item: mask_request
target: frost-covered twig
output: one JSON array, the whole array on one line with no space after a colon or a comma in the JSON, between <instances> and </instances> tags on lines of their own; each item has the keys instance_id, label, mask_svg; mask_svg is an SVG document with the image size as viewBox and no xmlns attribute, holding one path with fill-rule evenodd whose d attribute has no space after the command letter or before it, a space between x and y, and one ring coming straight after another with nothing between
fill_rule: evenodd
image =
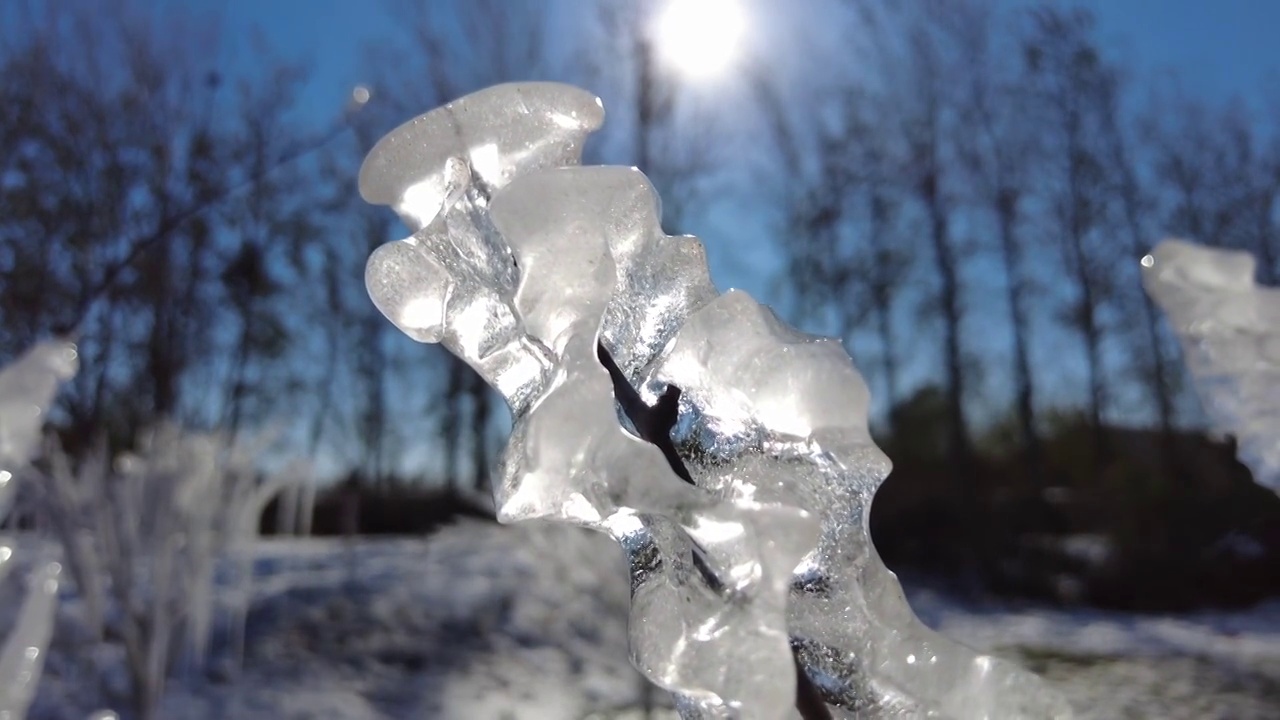
<instances>
[{"instance_id":1,"label":"frost-covered twig","mask_svg":"<svg viewBox=\"0 0 1280 720\"><path fill-rule=\"evenodd\" d=\"M545 83L500 86L468 96L399 127L375 146L361 171L361 193L371 202L393 206L415 234L379 248L370 259L365 278L373 301L391 321L419 342L442 342L505 396L516 420L494 487L500 521L547 518L605 531L623 546L632 575L631 639L633 662L651 681L672 691L684 718L774 718L791 716L810 682L826 704L846 712L892 716L1063 718L1070 708L1033 675L949 641L921 625L869 540L867 519L871 498L890 467L867 431L868 390L839 343L791 330L743 292L715 293L698 239L666 236L659 228L657 198L646 178L633 168L578 167L583 141L604 119L599 100L577 88ZM634 434L619 421L618 404L631 416ZM677 408L674 436L665 427Z\"/></svg>"},{"instance_id":2,"label":"frost-covered twig","mask_svg":"<svg viewBox=\"0 0 1280 720\"><path fill-rule=\"evenodd\" d=\"M51 472L42 481L41 508L52 520L76 584L84 597L90 634L101 636L108 627L124 641L134 708L140 719L154 716L171 666L171 650L181 642L198 664L205 660L215 619L218 596L216 573L219 563L231 563L234 575L227 597L233 650L238 658L243 648L243 626L251 593L252 557L259 519L269 500L298 478L291 469L261 482L248 454L215 435L189 432L166 424L144 435L137 452L111 459L105 446L76 463L54 448L49 452Z\"/></svg>"},{"instance_id":3,"label":"frost-covered twig","mask_svg":"<svg viewBox=\"0 0 1280 720\"><path fill-rule=\"evenodd\" d=\"M1144 287L1168 316L1182 346L1188 367L1209 419L1216 429L1237 439L1241 461L1251 469L1257 482L1280 493L1280 289L1255 284L1256 260L1245 251L1203 247L1184 240L1165 240L1142 260Z\"/></svg>"},{"instance_id":4,"label":"frost-covered twig","mask_svg":"<svg viewBox=\"0 0 1280 720\"><path fill-rule=\"evenodd\" d=\"M40 343L0 372L0 524L4 521L10 509L18 473L24 471L39 449L43 425L59 385L73 376L78 369L78 355L74 344L63 339ZM45 661L46 650L52 631L61 565L49 561L34 573L31 590L18 614L17 624L0 650L0 719L22 720L30 704ZM0 581L6 575L14 554L13 546L0 537Z\"/></svg>"}]
</instances>

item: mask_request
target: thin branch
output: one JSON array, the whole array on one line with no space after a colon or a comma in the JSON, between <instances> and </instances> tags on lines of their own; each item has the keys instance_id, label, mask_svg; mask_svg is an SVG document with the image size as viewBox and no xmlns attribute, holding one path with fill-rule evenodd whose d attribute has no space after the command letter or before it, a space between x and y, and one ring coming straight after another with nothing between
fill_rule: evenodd
<instances>
[{"instance_id":1,"label":"thin branch","mask_svg":"<svg viewBox=\"0 0 1280 720\"><path fill-rule=\"evenodd\" d=\"M333 128L311 142L298 146L290 152L282 154L275 162L262 168L242 182L225 187L205 201L163 218L157 228L148 236L138 241L124 258L107 268L98 284L83 295L69 327L59 329L57 334L70 334L81 326L95 303L105 295L119 279L122 273L130 267L150 249L166 239L185 222L221 204L240 191L256 186L268 175L277 169L323 148L338 138L350 128L350 118L345 118Z\"/></svg>"}]
</instances>

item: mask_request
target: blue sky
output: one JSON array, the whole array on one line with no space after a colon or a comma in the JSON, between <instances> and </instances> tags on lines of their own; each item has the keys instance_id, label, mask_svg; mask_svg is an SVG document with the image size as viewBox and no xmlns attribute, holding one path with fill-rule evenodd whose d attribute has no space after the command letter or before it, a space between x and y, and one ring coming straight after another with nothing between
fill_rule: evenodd
<instances>
[{"instance_id":1,"label":"blue sky","mask_svg":"<svg viewBox=\"0 0 1280 720\"><path fill-rule=\"evenodd\" d=\"M221 24L224 38L229 41L227 55L222 61L239 70L247 60L242 43L236 41L254 32L259 32L269 45L285 59L304 63L313 72L303 104L318 114L331 118L342 108L352 87L360 81L364 48L380 36L394 29L390 15L375 3L365 3L348 0L192 0L190 6L200 8Z\"/></svg>"},{"instance_id":2,"label":"blue sky","mask_svg":"<svg viewBox=\"0 0 1280 720\"><path fill-rule=\"evenodd\" d=\"M1252 95L1275 78L1280 65L1280 47L1276 35L1280 25L1280 2L1269 0L1083 0L1072 4L1089 8L1099 17L1102 34L1113 52L1129 61L1144 75L1164 69L1176 70L1193 94L1222 98L1233 94ZM361 2L354 0L192 0L190 5L204 8L220 19L228 36L243 35L256 27L281 54L310 64L315 71L307 101L319 108L341 105L351 85L359 80L363 47L395 29L389 3ZM1031 4L1024 0L1004 0L1012 4Z\"/></svg>"},{"instance_id":3,"label":"blue sky","mask_svg":"<svg viewBox=\"0 0 1280 720\"><path fill-rule=\"evenodd\" d=\"M1077 4L1092 10L1099 19L1100 28L1112 51L1143 74L1172 69L1183 79L1189 92L1199 96L1220 99L1240 94L1248 100L1256 99L1260 90L1270 84L1275 85L1280 64L1280 46L1277 42L1277 31L1280 27L1280 3L1272 0L1086 0Z\"/></svg>"},{"instance_id":4,"label":"blue sky","mask_svg":"<svg viewBox=\"0 0 1280 720\"><path fill-rule=\"evenodd\" d=\"M1266 111L1268 99L1280 100L1280 45L1274 36L1280 25L1280 0L1079 0L1061 5L1081 6L1095 12L1105 51L1122 62L1140 86L1155 83L1166 72L1178 76L1187 95L1220 101L1239 95L1257 111ZM192 0L191 5L207 12L221 24L229 49L222 61L233 75L245 71L252 57L240 41L256 31L283 58L304 63L313 71L300 110L323 124L332 119L364 76L366 47L397 34L392 2L363 3L352 0ZM742 288L765 301L775 300L772 268L776 266L775 237L780 231L777 221L743 195L725 200L718 210L702 214L681 229L698 233L705 241L717 286ZM741 0L756 13L753 52L763 58L797 47L788 36L795 32L808 43L839 47L851 39L835 37L819 11L843 0ZM821 72L821 68L805 67L812 55L801 51L776 60L801 73ZM588 11L581 0L545 0L548 13ZM919 363L918 374L931 375L932 352L923 348L909 352ZM1032 0L995 0L1008 7L1038 4ZM591 88L609 100L615 88ZM615 116L609 125L626 121Z\"/></svg>"}]
</instances>

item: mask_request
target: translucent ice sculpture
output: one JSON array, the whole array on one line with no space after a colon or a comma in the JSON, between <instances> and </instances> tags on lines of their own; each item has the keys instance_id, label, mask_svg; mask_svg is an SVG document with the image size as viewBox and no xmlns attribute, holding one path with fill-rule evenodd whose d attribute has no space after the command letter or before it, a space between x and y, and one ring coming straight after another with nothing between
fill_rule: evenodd
<instances>
[{"instance_id":1,"label":"translucent ice sculpture","mask_svg":"<svg viewBox=\"0 0 1280 720\"><path fill-rule=\"evenodd\" d=\"M921 625L870 542L867 518L872 496L890 466L867 432L868 389L838 342L797 333L743 292L715 293L699 240L662 233L656 193L634 167L578 167L583 141L604 121L600 100L574 87L537 83L497 86L463 98L396 128L373 149L361 170L360 189L367 201L394 207L414 235L378 248L369 260L365 278L373 301L392 322L417 341L444 343L506 397L515 422L493 487L501 521L551 518L608 532L626 550L632 577L631 639L633 662L654 682L672 691L685 718L891 717L1064 719L1071 711L1033 675L952 642Z\"/></svg>"},{"instance_id":2,"label":"translucent ice sculpture","mask_svg":"<svg viewBox=\"0 0 1280 720\"><path fill-rule=\"evenodd\" d=\"M0 372L0 522L8 515L16 476L36 455L41 443L41 429L59 384L76 374L78 361L76 347L68 341L48 341L37 345ZM31 588L17 616L17 624L0 650L0 720L21 720L26 714L45 660L45 651L53 629L53 618L61 566L55 562L47 562L31 578ZM13 546L0 537L0 580L6 575L14 555Z\"/></svg>"},{"instance_id":3,"label":"translucent ice sculpture","mask_svg":"<svg viewBox=\"0 0 1280 720\"><path fill-rule=\"evenodd\" d=\"M1280 290L1255 284L1255 259L1245 251L1209 248L1178 239L1165 240L1142 260L1144 285L1148 293L1166 313L1182 345L1188 367L1209 419L1217 430L1236 437L1241 461L1251 469L1256 481L1280 493Z\"/></svg>"}]
</instances>

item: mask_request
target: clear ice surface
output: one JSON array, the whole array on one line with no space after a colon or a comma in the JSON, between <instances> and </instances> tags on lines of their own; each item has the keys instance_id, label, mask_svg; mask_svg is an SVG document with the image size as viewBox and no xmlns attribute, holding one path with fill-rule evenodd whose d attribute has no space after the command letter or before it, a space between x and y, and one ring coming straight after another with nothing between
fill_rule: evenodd
<instances>
[{"instance_id":1,"label":"clear ice surface","mask_svg":"<svg viewBox=\"0 0 1280 720\"><path fill-rule=\"evenodd\" d=\"M1209 419L1217 431L1235 436L1241 461L1250 468L1257 482L1280 493L1280 290L1255 284L1256 262L1249 252L1205 247L1184 240L1172 239L1160 243L1142 262L1145 289L1167 315L1181 343L1191 376Z\"/></svg>"},{"instance_id":2,"label":"clear ice surface","mask_svg":"<svg viewBox=\"0 0 1280 720\"><path fill-rule=\"evenodd\" d=\"M0 520L7 515L12 494L14 474L28 464L38 453L42 440L41 429L60 383L72 377L78 369L78 356L74 344L60 339L37 344L0 371Z\"/></svg>"},{"instance_id":3,"label":"clear ice surface","mask_svg":"<svg viewBox=\"0 0 1280 720\"><path fill-rule=\"evenodd\" d=\"M42 439L41 430L59 385L73 376L79 367L75 345L65 340L51 340L36 345L0 371L0 522L9 514L16 477L38 453ZM17 624L0 649L0 720L20 720L25 716L43 667L48 642L52 634L61 565L50 561L38 569L30 580L30 590L19 611ZM4 579L14 554L13 546L0 537L0 580Z\"/></svg>"},{"instance_id":4,"label":"clear ice surface","mask_svg":"<svg viewBox=\"0 0 1280 720\"><path fill-rule=\"evenodd\" d=\"M32 576L30 589L18 613L16 625L0 650L0 720L22 720L34 697L37 684L45 661L46 649L53 630L55 608L61 568L60 563L48 562Z\"/></svg>"},{"instance_id":5,"label":"clear ice surface","mask_svg":"<svg viewBox=\"0 0 1280 720\"><path fill-rule=\"evenodd\" d=\"M796 718L795 655L836 717L931 718L1067 718L1071 710L1033 674L955 643L925 628L908 607L895 576L883 565L869 539L867 518L872 496L891 466L867 433L868 390L840 343L794 331L743 292L715 293L698 239L666 236L660 228L657 195L644 175L632 167L579 167L582 143L604 120L599 100L575 87L539 83L497 86L460 99L395 129L372 150L360 174L364 198L396 209L415 234L374 251L365 274L375 306L403 331L421 342L443 342L506 397L515 420L493 487L502 522L546 517L610 533L626 552L632 577L630 632L633 663L654 682L673 692L683 718ZM598 344L643 399L651 404L671 386L681 389L678 420L671 432L688 483L658 448L625 422Z\"/></svg>"}]
</instances>

